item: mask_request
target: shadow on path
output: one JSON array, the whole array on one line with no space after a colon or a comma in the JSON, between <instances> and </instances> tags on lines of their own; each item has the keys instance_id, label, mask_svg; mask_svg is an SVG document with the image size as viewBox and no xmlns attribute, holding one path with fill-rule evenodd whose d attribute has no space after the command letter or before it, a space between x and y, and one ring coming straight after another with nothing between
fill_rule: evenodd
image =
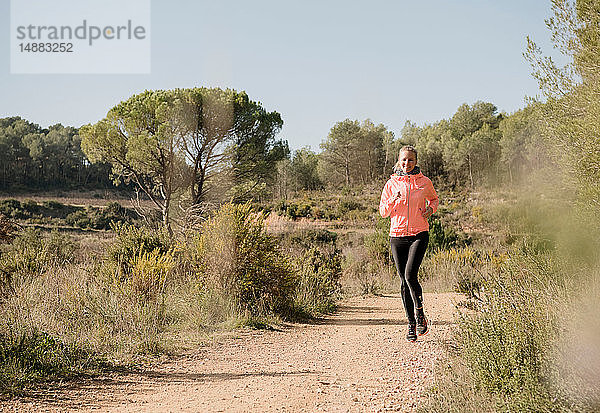
<instances>
[{"instance_id":1,"label":"shadow on path","mask_svg":"<svg viewBox=\"0 0 600 413\"><path fill-rule=\"evenodd\" d=\"M370 319L352 318L354 319L342 319L330 318L328 319L318 320L313 324L322 325L353 326L370 326L393 325L391 326L408 325L407 320L391 319L382 318ZM442 320L437 321L435 320L429 320L431 325L455 325L456 323L452 321Z\"/></svg>"},{"instance_id":2,"label":"shadow on path","mask_svg":"<svg viewBox=\"0 0 600 413\"><path fill-rule=\"evenodd\" d=\"M341 319L333 318L329 318L327 319L319 320L314 324L323 325L352 326L367 326L390 325L405 325L407 324L406 320L393 319L379 318L373 319L363 318L365 319L357 318L348 319L340 318Z\"/></svg>"},{"instance_id":3,"label":"shadow on path","mask_svg":"<svg viewBox=\"0 0 600 413\"><path fill-rule=\"evenodd\" d=\"M153 386L166 382L172 384L216 382L242 379L250 377L278 377L312 375L320 374L320 372L311 370L287 371L262 371L241 373L227 372L194 373L178 372L169 372L153 370L140 370L120 369L118 377L101 377L89 379L75 379L59 383L49 383L45 386L20 398L24 402L41 402L48 405L71 409L97 406L107 401L116 404L127 399L128 394L136 394L152 391Z\"/></svg>"}]
</instances>

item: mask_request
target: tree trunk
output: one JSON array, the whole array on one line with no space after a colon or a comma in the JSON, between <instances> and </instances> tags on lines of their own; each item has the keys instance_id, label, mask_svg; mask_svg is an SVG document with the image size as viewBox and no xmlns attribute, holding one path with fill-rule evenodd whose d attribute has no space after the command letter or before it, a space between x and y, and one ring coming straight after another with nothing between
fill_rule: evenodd
<instances>
[{"instance_id":1,"label":"tree trunk","mask_svg":"<svg viewBox=\"0 0 600 413\"><path fill-rule=\"evenodd\" d=\"M472 169L472 165L471 158L469 155L468 158L469 170L469 174L471 186L472 189L474 187L474 183Z\"/></svg>"},{"instance_id":2,"label":"tree trunk","mask_svg":"<svg viewBox=\"0 0 600 413\"><path fill-rule=\"evenodd\" d=\"M346 159L345 164L345 169L346 181L346 185L349 186L350 184L350 176L349 163L348 159Z\"/></svg>"},{"instance_id":3,"label":"tree trunk","mask_svg":"<svg viewBox=\"0 0 600 413\"><path fill-rule=\"evenodd\" d=\"M169 200L165 200L165 201L161 210L162 216L162 221L163 225L167 230L169 237L172 238L173 234L172 227L171 229L170 223L169 208L170 204Z\"/></svg>"}]
</instances>

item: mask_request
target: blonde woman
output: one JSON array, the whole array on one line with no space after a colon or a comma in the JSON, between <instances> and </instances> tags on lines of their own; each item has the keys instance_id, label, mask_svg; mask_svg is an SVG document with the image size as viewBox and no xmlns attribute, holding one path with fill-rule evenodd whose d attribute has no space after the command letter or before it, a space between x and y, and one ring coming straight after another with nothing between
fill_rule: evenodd
<instances>
[{"instance_id":1,"label":"blonde woman","mask_svg":"<svg viewBox=\"0 0 600 413\"><path fill-rule=\"evenodd\" d=\"M417 165L417 150L411 146L403 146L400 151L398 161L395 166L395 172L386 183L382 192L379 208L382 217L391 217L390 234L390 244L397 271L401 279L401 293L408 322L407 340L414 343L419 335L424 335L428 333L429 327L423 308L422 289L417 277L419 268L427 248L429 237L429 228L428 219L437 209L439 201L431 180L423 175Z\"/></svg>"}]
</instances>

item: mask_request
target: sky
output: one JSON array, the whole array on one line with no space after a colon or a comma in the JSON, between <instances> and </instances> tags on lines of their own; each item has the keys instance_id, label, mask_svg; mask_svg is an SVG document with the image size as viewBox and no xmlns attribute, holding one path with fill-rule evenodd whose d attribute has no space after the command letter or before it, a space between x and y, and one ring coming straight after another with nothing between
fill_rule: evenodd
<instances>
[{"instance_id":1,"label":"sky","mask_svg":"<svg viewBox=\"0 0 600 413\"><path fill-rule=\"evenodd\" d=\"M144 90L198 87L219 87L246 91L250 99L261 103L266 110L279 112L285 123L277 138L287 140L292 150L308 146L316 152L334 124L347 118L382 123L398 137L405 122L409 120L420 125L451 117L459 105L480 100L495 104L500 111L511 113L525 106L524 97L538 95L538 86L523 55L528 34L547 52L551 52L550 36L543 20L550 15L550 0L369 0L308 0L298 1L276 0L233 1L151 0L151 69L149 74L10 74L10 0L0 0L0 117L19 116L45 127L58 123L76 127L102 119L111 107Z\"/></svg>"}]
</instances>

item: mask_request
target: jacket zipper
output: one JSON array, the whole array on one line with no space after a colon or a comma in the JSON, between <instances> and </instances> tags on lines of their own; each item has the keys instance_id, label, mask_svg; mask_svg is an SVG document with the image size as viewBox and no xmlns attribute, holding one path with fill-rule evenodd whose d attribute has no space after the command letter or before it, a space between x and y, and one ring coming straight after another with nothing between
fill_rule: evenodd
<instances>
[{"instance_id":1,"label":"jacket zipper","mask_svg":"<svg viewBox=\"0 0 600 413\"><path fill-rule=\"evenodd\" d=\"M411 187L410 182L411 178L412 177L408 176L408 181L407 200L407 235L411 234L410 233L410 193Z\"/></svg>"}]
</instances>

